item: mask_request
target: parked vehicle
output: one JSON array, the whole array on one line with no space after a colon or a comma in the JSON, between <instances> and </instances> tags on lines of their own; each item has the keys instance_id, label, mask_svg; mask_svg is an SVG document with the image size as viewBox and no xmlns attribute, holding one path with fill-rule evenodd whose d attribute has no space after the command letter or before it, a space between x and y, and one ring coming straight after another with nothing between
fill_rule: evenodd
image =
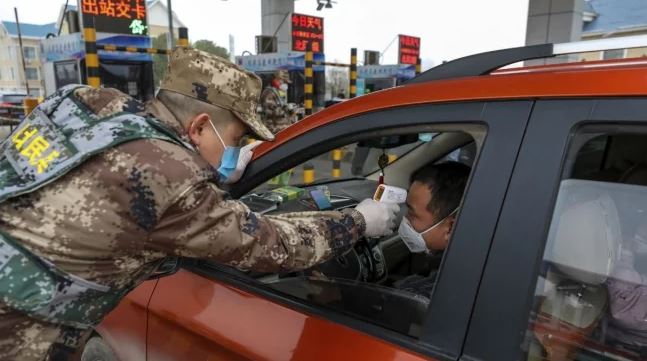
<instances>
[{"instance_id":1,"label":"parked vehicle","mask_svg":"<svg viewBox=\"0 0 647 361\"><path fill-rule=\"evenodd\" d=\"M327 185L334 208L351 207L374 192L381 172L387 184L408 188L410 174L425 164L453 159L472 166L472 171L449 246L443 257L433 293L426 297L393 288L393 282L423 270L427 255L410 254L396 233L386 238L362 240L350 253L303 273L259 274L199 260L185 259L163 265L158 276L140 285L96 328L91 347L103 349L106 356L127 360L633 360L645 359L644 319L633 320L622 311L647 304L640 292L630 293L638 306L624 305L617 289L646 290L647 259L636 242L647 216L647 59L632 59L500 69L507 64L572 52L568 44L548 44L480 54L446 63L420 75L405 85L345 101L308 117L280 133L275 142L261 144L243 179L230 189L233 196L247 201L253 210L274 214L311 209L308 204L297 200L280 203L273 211L253 201L275 186L267 183L272 177L316 159L323 165L330 150L343 148L346 155L338 178L319 166L315 184L305 185L294 174L288 183L302 187ZM377 160L384 153L393 155L390 163L381 170ZM597 42L586 42L589 51ZM627 271L640 277L626 278Z\"/></svg>"}]
</instances>

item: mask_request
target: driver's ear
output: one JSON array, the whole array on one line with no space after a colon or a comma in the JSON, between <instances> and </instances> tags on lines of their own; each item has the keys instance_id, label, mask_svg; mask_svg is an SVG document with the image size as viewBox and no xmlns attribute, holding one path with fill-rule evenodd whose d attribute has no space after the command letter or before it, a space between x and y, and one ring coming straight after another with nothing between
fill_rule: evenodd
<instances>
[{"instance_id":1,"label":"driver's ear","mask_svg":"<svg viewBox=\"0 0 647 361\"><path fill-rule=\"evenodd\" d=\"M454 215L447 220L447 225L445 234L443 236L445 239L445 241L448 245L449 240L451 237L452 233L456 218L455 217Z\"/></svg>"},{"instance_id":2,"label":"driver's ear","mask_svg":"<svg viewBox=\"0 0 647 361\"><path fill-rule=\"evenodd\" d=\"M200 142L202 135L204 129L210 119L209 115L205 113L200 113L193 117L190 122L188 132L189 137L194 145L198 147L200 146Z\"/></svg>"}]
</instances>

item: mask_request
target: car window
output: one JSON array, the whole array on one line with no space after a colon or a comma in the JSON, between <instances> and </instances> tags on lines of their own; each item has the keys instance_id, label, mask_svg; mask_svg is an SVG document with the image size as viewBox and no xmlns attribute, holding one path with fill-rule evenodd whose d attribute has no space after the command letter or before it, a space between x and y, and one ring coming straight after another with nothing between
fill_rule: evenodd
<instances>
[{"instance_id":1,"label":"car window","mask_svg":"<svg viewBox=\"0 0 647 361\"><path fill-rule=\"evenodd\" d=\"M383 238L362 240L346 254L304 271L281 274L246 274L267 287L313 305L337 312L413 337L419 336L424 316L427 310L444 254L443 249L432 252L411 253L396 231ZM320 174L313 185L304 184L301 173L295 172L296 180L285 185L275 184L261 186L241 198L252 210L273 215L288 212L318 210L310 191L321 189L328 195L331 206L327 209L341 209L354 206L363 199L372 197L378 184L374 174L380 157L387 157L390 162L385 171L384 181L388 185L395 177L408 180L402 187L408 188L410 174L426 165L459 160L466 165L465 179L469 174L477 151L475 143L468 133L458 131L438 133L414 133L391 137L387 136L355 143L342 147L340 178L332 176L335 149L295 167L302 170L305 164L317 164L315 171ZM407 214L406 205L402 204L398 222ZM353 163L358 164L362 171L351 172ZM398 167L393 172L390 167Z\"/></svg>"},{"instance_id":2,"label":"car window","mask_svg":"<svg viewBox=\"0 0 647 361\"><path fill-rule=\"evenodd\" d=\"M391 163L419 146L432 139L435 134L422 132L420 137L416 134L401 145L387 148L375 147L379 144L368 144L364 142L353 143L327 152L312 158L308 161L277 176L257 187L256 191L266 190L286 186L296 186L354 177L361 177L380 171L379 160L382 155Z\"/></svg>"},{"instance_id":3,"label":"car window","mask_svg":"<svg viewBox=\"0 0 647 361\"><path fill-rule=\"evenodd\" d=\"M559 189L544 252L524 347L528 360L631 360L644 359L647 342L647 134L596 134L589 130L582 130L576 136L566 162L566 168Z\"/></svg>"}]
</instances>

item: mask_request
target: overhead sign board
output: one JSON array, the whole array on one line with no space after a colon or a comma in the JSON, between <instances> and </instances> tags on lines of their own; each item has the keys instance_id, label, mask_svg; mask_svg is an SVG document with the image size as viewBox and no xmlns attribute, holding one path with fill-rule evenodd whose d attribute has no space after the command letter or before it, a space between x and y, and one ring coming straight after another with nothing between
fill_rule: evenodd
<instances>
[{"instance_id":1,"label":"overhead sign board","mask_svg":"<svg viewBox=\"0 0 647 361\"><path fill-rule=\"evenodd\" d=\"M148 36L148 30L146 0L79 0L79 6L83 17L89 16L93 17L96 31L100 32L144 36Z\"/></svg>"},{"instance_id":2,"label":"overhead sign board","mask_svg":"<svg viewBox=\"0 0 647 361\"><path fill-rule=\"evenodd\" d=\"M417 62L417 60L420 56L420 38L406 35L399 35L399 44L398 59L398 63L403 64L411 64L415 65Z\"/></svg>"},{"instance_id":3,"label":"overhead sign board","mask_svg":"<svg viewBox=\"0 0 647 361\"><path fill-rule=\"evenodd\" d=\"M279 70L285 70L292 71L294 70L303 71L305 64L305 55L301 52L290 52L286 53L272 53L247 56L236 56L236 63L249 71L256 72L267 72ZM315 53L312 59L316 62L325 62L325 57L323 53ZM312 69L316 72L325 70L324 65L314 65Z\"/></svg>"},{"instance_id":4,"label":"overhead sign board","mask_svg":"<svg viewBox=\"0 0 647 361\"><path fill-rule=\"evenodd\" d=\"M307 51L309 44L314 53L324 53L324 19L320 17L294 13L292 15L292 29L291 33L292 41L292 50L302 52Z\"/></svg>"}]
</instances>

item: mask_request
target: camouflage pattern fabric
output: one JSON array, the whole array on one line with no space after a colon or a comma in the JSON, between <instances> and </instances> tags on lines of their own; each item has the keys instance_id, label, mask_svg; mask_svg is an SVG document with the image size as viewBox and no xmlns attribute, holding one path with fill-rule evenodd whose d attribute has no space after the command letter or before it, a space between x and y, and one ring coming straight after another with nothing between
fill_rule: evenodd
<instances>
[{"instance_id":1,"label":"camouflage pattern fabric","mask_svg":"<svg viewBox=\"0 0 647 361\"><path fill-rule=\"evenodd\" d=\"M273 133L276 134L291 125L298 121L297 115L288 109L286 101L280 96L279 91L272 87L266 87L261 94L260 101L260 106L262 110L261 118L266 127Z\"/></svg>"},{"instance_id":2,"label":"camouflage pattern fabric","mask_svg":"<svg viewBox=\"0 0 647 361\"><path fill-rule=\"evenodd\" d=\"M169 58L169 63L166 75L160 85L161 90L172 91L229 110L263 140L273 140L274 136L257 117L257 104L262 85L261 79L256 75L222 58L199 50L183 47L179 47L174 49Z\"/></svg>"},{"instance_id":3,"label":"camouflage pattern fabric","mask_svg":"<svg viewBox=\"0 0 647 361\"><path fill-rule=\"evenodd\" d=\"M168 141L157 139L141 139L124 143L96 155L70 171L57 181L32 192L12 198L0 204L0 229L32 254L51 263L62 272L114 289L126 289L140 282L153 272L158 261L169 256L195 257L254 271L270 272L301 270L322 262L348 250L364 231L364 219L357 211L283 214L279 216L265 217L250 211L245 205L232 199L214 183L211 167L197 153ZM0 314L11 314L11 317L0 317L0 360L43 360L48 348L60 335L57 324L38 321L15 311L0 301ZM78 88L73 94L94 116L103 117L125 112L143 115L150 112L181 139L188 140L181 124L162 103L155 101L146 108L114 89Z\"/></svg>"}]
</instances>

